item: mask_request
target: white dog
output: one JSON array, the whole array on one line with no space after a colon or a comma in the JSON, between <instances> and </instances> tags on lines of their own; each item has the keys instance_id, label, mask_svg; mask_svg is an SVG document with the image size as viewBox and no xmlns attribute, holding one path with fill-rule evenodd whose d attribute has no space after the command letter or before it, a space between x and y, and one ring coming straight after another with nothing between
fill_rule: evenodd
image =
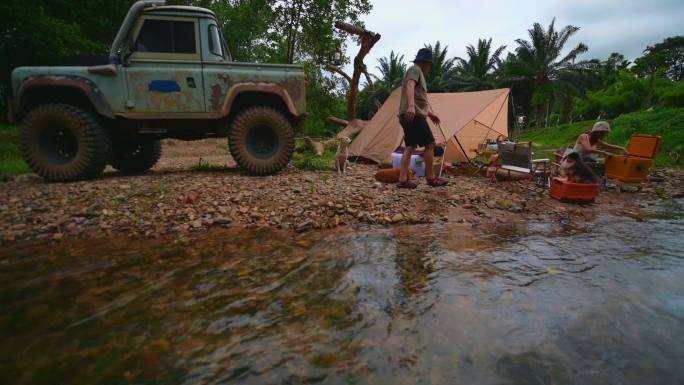
<instances>
[{"instance_id":1,"label":"white dog","mask_svg":"<svg viewBox=\"0 0 684 385\"><path fill-rule=\"evenodd\" d=\"M352 140L348 137L341 137L339 143L335 157L335 161L337 170L340 175L345 174L348 163L348 147Z\"/></svg>"}]
</instances>

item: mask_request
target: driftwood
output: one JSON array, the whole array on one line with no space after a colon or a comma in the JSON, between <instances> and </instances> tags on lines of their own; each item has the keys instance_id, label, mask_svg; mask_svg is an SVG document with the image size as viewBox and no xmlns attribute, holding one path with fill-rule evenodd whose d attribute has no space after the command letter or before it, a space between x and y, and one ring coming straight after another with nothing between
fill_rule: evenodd
<instances>
[{"instance_id":1,"label":"driftwood","mask_svg":"<svg viewBox=\"0 0 684 385\"><path fill-rule=\"evenodd\" d=\"M345 71L340 68L340 67L329 64L328 63L325 67L326 70L336 73L340 75L349 83L351 83L352 79Z\"/></svg>"},{"instance_id":2,"label":"driftwood","mask_svg":"<svg viewBox=\"0 0 684 385\"><path fill-rule=\"evenodd\" d=\"M324 152L324 147L322 143L320 142L315 141L309 138L305 138L304 140L305 142L304 147L313 151L315 155L320 156L322 156Z\"/></svg>"},{"instance_id":3,"label":"driftwood","mask_svg":"<svg viewBox=\"0 0 684 385\"><path fill-rule=\"evenodd\" d=\"M329 122L337 124L342 126L346 126L350 123L346 120L342 119L332 116L329 116L327 119Z\"/></svg>"},{"instance_id":4,"label":"driftwood","mask_svg":"<svg viewBox=\"0 0 684 385\"><path fill-rule=\"evenodd\" d=\"M337 21L335 27L352 35L356 35L360 37L360 48L353 62L353 73L351 77L338 67L330 65L324 67L329 71L340 74L349 83L349 87L347 95L347 117L348 121L352 122L356 120L356 114L355 107L361 74L363 73L369 85L372 85L372 79L363 60L372 48L380 39L381 35L377 33L369 31L364 28Z\"/></svg>"},{"instance_id":5,"label":"driftwood","mask_svg":"<svg viewBox=\"0 0 684 385\"><path fill-rule=\"evenodd\" d=\"M337 134L337 138L347 137L352 138L362 131L365 127L368 121L358 120L358 119L353 121L345 127L342 131Z\"/></svg>"}]
</instances>

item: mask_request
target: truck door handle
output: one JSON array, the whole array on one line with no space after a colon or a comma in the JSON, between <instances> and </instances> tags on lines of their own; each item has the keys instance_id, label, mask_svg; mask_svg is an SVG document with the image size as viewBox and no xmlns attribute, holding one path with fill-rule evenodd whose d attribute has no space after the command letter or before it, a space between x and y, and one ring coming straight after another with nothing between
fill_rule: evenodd
<instances>
[{"instance_id":1,"label":"truck door handle","mask_svg":"<svg viewBox=\"0 0 684 385\"><path fill-rule=\"evenodd\" d=\"M188 88L196 88L196 86L195 81L193 77L188 77L187 76L186 81Z\"/></svg>"}]
</instances>

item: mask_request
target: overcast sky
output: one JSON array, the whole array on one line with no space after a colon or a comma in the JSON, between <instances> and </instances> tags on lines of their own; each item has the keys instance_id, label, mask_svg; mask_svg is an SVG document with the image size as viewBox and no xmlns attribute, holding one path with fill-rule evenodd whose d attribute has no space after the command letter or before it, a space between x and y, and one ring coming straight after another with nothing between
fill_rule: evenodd
<instances>
[{"instance_id":1,"label":"overcast sky","mask_svg":"<svg viewBox=\"0 0 684 385\"><path fill-rule=\"evenodd\" d=\"M406 63L413 59L417 50L427 43L433 43L438 40L449 47L449 56L464 56L466 44L475 44L479 38L493 38L493 46L506 45L508 50L514 50L516 46L514 40L518 38L528 38L528 31L536 21L546 27L555 16L558 29L570 24L581 28L565 47L570 48L582 42L589 46L589 51L582 58L607 58L612 51L621 53L631 60L639 56L645 47L661 41L666 37L684 34L684 0L477 0L372 0L373 8L370 14L363 17L367 28L382 35L381 39L364 61L376 74L377 58L388 55L392 50L404 55ZM347 54L353 57L358 50L351 41Z\"/></svg>"}]
</instances>

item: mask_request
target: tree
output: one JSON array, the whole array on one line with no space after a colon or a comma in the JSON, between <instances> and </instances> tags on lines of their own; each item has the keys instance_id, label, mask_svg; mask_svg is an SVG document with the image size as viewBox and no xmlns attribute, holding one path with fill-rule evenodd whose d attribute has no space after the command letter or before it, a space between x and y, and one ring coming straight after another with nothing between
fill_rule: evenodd
<instances>
[{"instance_id":1,"label":"tree","mask_svg":"<svg viewBox=\"0 0 684 385\"><path fill-rule=\"evenodd\" d=\"M331 57L337 48L343 46L345 35L342 31L334 30L333 25L335 21L343 20L355 24L360 24L359 16L370 12L372 6L368 0L273 0L273 11L277 16L275 20L275 29L284 39L284 45L286 49L285 62L290 63L300 60L322 62Z\"/></svg>"},{"instance_id":2,"label":"tree","mask_svg":"<svg viewBox=\"0 0 684 385\"><path fill-rule=\"evenodd\" d=\"M447 92L451 89L454 78L455 72L454 64L455 58L448 58L448 46L441 48L441 44L438 40L434 46L430 44L424 46L431 50L433 55L433 64L426 77L428 91L434 93Z\"/></svg>"},{"instance_id":3,"label":"tree","mask_svg":"<svg viewBox=\"0 0 684 385\"><path fill-rule=\"evenodd\" d=\"M379 66L375 66L381 72L381 81L385 84L383 85L391 90L399 86L402 81L407 68L407 66L404 62L404 55L400 56L391 51L389 57L383 57L378 59Z\"/></svg>"},{"instance_id":4,"label":"tree","mask_svg":"<svg viewBox=\"0 0 684 385\"><path fill-rule=\"evenodd\" d=\"M496 87L498 80L495 72L501 66L501 55L506 46L501 46L492 52L492 39L489 40L479 39L476 47L470 45L466 46L467 60L459 57L455 58L458 64L455 71L456 75L456 83L459 89L463 91L473 91L491 89Z\"/></svg>"},{"instance_id":5,"label":"tree","mask_svg":"<svg viewBox=\"0 0 684 385\"><path fill-rule=\"evenodd\" d=\"M662 77L674 81L679 81L684 79L684 36L676 36L667 38L662 42L646 48L642 57L636 59L633 72L642 77L649 76L649 84L647 102L649 108L653 106L653 97L655 78Z\"/></svg>"},{"instance_id":6,"label":"tree","mask_svg":"<svg viewBox=\"0 0 684 385\"><path fill-rule=\"evenodd\" d=\"M536 128L540 128L544 116L547 125L554 93L561 88L560 84L568 82L574 76L567 76L574 72L590 71L596 68L594 64L587 62L574 63L578 56L588 50L587 46L581 43L576 46L566 55L561 58L561 53L569 39L578 31L579 27L568 25L559 31L555 30L555 17L545 31L539 23L535 23L532 29L528 30L530 41L518 38L515 58L511 58L508 64L510 72L514 75L532 83L534 88L531 105L535 110Z\"/></svg>"}]
</instances>

